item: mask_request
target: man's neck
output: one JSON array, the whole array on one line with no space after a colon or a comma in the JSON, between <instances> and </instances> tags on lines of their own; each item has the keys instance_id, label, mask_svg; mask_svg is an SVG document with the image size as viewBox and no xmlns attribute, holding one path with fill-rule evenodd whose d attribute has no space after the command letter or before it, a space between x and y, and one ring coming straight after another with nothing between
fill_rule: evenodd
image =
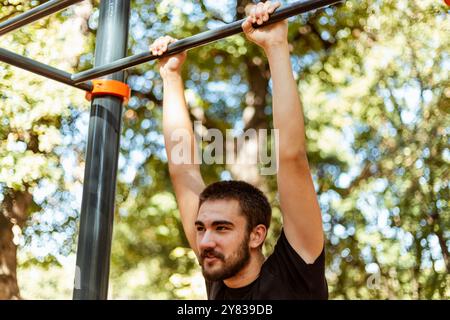
<instances>
[{"instance_id":1,"label":"man's neck","mask_svg":"<svg viewBox=\"0 0 450 320\"><path fill-rule=\"evenodd\" d=\"M234 276L223 281L226 286L230 288L239 288L248 285L258 278L262 266L265 260L265 257L260 250L251 257L249 262L239 273Z\"/></svg>"}]
</instances>

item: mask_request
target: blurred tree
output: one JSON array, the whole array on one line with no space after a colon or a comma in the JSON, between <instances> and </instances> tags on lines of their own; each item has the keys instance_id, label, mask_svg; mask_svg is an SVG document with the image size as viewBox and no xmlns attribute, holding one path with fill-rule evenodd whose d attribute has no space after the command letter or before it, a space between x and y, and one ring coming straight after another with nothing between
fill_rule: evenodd
<instances>
[{"instance_id":1,"label":"blurred tree","mask_svg":"<svg viewBox=\"0 0 450 320\"><path fill-rule=\"evenodd\" d=\"M448 209L448 163L450 159L448 151L449 73L448 38L446 34L450 27L443 4L435 1L385 1L367 4L367 19L363 27L350 30L346 28L339 30L335 37L338 44L333 53L315 65L327 95L317 101L317 96L322 91L313 91L315 103L324 104L322 110L337 110L341 116L334 115L329 119L352 141L348 171L318 163L317 175L331 178L318 180L320 193L328 204L324 206L325 226L328 233L329 264L331 295L338 298L373 298L386 299L413 298L418 299L449 298L449 216L443 213ZM358 8L358 3L348 1L345 6L352 10ZM308 75L310 84L318 80ZM373 274L369 278L364 274Z\"/></svg>"},{"instance_id":2,"label":"blurred tree","mask_svg":"<svg viewBox=\"0 0 450 320\"><path fill-rule=\"evenodd\" d=\"M51 246L44 239L54 232L66 232L66 238L52 241L59 249L49 255L45 254L39 258L49 262L55 260L51 257L59 252L71 251L75 228L68 232L76 216L67 206L64 210L67 215L61 215L61 220L48 225L41 219L62 210L63 203L69 200L69 181L65 180L60 161L65 157L64 151L65 143L61 131L63 124L71 115L69 104L77 109L86 105L81 92L30 73L2 64L0 68L0 153L0 299L16 299L20 297L16 276L16 251L23 229L26 237L21 240L30 244L34 236L45 234L40 247ZM71 70L78 62L78 57L85 48L87 38L83 34L86 29L86 20L89 16L91 7L88 2L71 9L72 14L69 19L64 17L67 11L35 23L2 37L1 47L65 70ZM3 1L0 5L0 22L29 9L33 5L38 5L40 1ZM30 256L29 262L37 257Z\"/></svg>"},{"instance_id":3,"label":"blurred tree","mask_svg":"<svg viewBox=\"0 0 450 320\"><path fill-rule=\"evenodd\" d=\"M324 227L327 237L327 274L331 298L397 299L406 298L449 298L449 263L448 170L450 155L448 147L449 80L448 32L450 28L445 5L437 1L364 1L354 0L338 6L292 18L289 31L294 72L302 97L306 120L309 158L323 213ZM205 298L199 268L183 234L168 174L161 127L162 82L152 64L144 64L128 70L128 82L134 93L125 111L117 192L117 205L112 254L111 279L111 298ZM16 105L17 85L32 80L27 72L22 77L0 84L1 106L0 149L2 205L6 208L8 193L17 189L15 197L23 196L22 206L36 212L45 207L25 229L25 238L41 237L47 246L58 231L65 234L64 241L56 242L55 249L66 248L63 255L73 251L74 222L80 201L69 196L80 192L74 185L82 178L82 169L76 169L75 179L57 173L56 168L83 167L82 154L87 127L79 92L70 114L54 109L54 126L63 139L48 149L31 154L45 154L44 160L25 162L52 169L39 171L32 179L17 178L15 185L5 178L16 177L20 167L15 159L24 157L30 149L28 140L7 148L13 121L21 113L10 106ZM184 71L186 94L193 120L199 120L205 128L231 129L236 137L249 128L271 128L271 87L269 70L263 52L245 40L243 35L237 35L190 51ZM162 1L134 0L131 18L129 54L145 51L153 40L165 34L183 38L241 18L248 0L210 1L166 0ZM257 169L218 164L201 167L207 183L220 179L243 178L257 184L265 190L274 208L274 222L265 250L270 252L280 228L280 217L276 194L275 176L256 176ZM15 251L13 224L18 224L7 214L2 215L7 218L0 229L0 238ZM25 91L25 114L37 106L32 97L38 92L68 97L46 88ZM16 52L31 50L25 29L7 43L18 46ZM93 62L92 36L90 46L79 59L77 69L89 69ZM54 199L72 203L55 225L53 216L47 217L58 204ZM53 192L41 194L32 187L46 178L42 186L57 185ZM94 10L87 23L93 36L97 27L98 9ZM7 67L0 70L3 78L19 77ZM43 28L39 51L52 32ZM57 99L52 105L64 108L70 103L67 98L63 104ZM54 65L69 54L65 52L51 61ZM52 55L48 53L35 57L43 61ZM74 154L65 162L61 154ZM7 270L14 271L12 256ZM51 257L50 251L43 251L42 257ZM247 151L238 148L237 153L243 155ZM82 51L71 52L75 58Z\"/></svg>"}]
</instances>

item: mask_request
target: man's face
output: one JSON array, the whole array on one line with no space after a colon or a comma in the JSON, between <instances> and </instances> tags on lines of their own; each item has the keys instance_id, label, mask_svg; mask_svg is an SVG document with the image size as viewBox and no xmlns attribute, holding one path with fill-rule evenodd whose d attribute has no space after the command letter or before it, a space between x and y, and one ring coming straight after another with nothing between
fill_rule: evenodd
<instances>
[{"instance_id":1,"label":"man's face","mask_svg":"<svg viewBox=\"0 0 450 320\"><path fill-rule=\"evenodd\" d=\"M196 223L197 235L197 246L200 256L200 263L204 277L210 281L224 280L234 276L247 265L250 259L249 236L246 219L240 212L240 207L237 200L216 200L204 202L199 210Z\"/></svg>"}]
</instances>

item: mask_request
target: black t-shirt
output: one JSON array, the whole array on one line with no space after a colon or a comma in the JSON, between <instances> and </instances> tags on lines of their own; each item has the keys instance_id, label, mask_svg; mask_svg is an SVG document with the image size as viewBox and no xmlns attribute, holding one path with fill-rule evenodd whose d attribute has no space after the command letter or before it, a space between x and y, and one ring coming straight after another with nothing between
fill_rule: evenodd
<instances>
[{"instance_id":1,"label":"black t-shirt","mask_svg":"<svg viewBox=\"0 0 450 320\"><path fill-rule=\"evenodd\" d=\"M239 288L229 288L221 281L206 281L208 300L282 300L301 299L303 300L312 299L316 300L328 298L328 289L325 277L325 258L324 249L313 264L307 264L297 253L289 243L283 231L282 231L275 247L274 251L266 260L263 264L258 278L249 285Z\"/></svg>"}]
</instances>

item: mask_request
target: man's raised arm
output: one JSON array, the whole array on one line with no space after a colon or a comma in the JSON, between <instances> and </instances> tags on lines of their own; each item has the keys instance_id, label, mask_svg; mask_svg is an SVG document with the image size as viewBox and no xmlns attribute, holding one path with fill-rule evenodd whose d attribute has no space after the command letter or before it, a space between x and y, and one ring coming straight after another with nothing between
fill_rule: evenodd
<instances>
[{"instance_id":1,"label":"man's raised arm","mask_svg":"<svg viewBox=\"0 0 450 320\"><path fill-rule=\"evenodd\" d=\"M262 28L254 29L252 23L260 24L268 19L270 14L280 6L279 2L272 3L268 1L264 3L260 3L252 8L249 16L242 26L248 39L263 47L269 62L273 87L273 118L274 128L279 130L279 144L277 148L279 159L279 169L277 177L280 204L283 217L283 227L288 241L300 256L308 263L313 263L322 251L324 242L321 213L309 168L306 150L304 121L302 108L290 61L290 56L287 38L288 25L286 20Z\"/></svg>"},{"instance_id":2,"label":"man's raised arm","mask_svg":"<svg viewBox=\"0 0 450 320\"><path fill-rule=\"evenodd\" d=\"M195 145L195 138L184 95L184 88L181 73L181 68L187 54L184 52L166 58L160 59L160 73L163 80L163 129L171 179L174 187L183 226L186 236L192 249L197 255L195 222L198 209L199 195L203 190L205 186L200 173L199 165L194 163ZM153 43L150 49L153 54L160 55L167 50L167 46L176 40L167 36L158 39ZM189 153L187 157L179 158L173 148L180 145L184 141L184 147L188 147Z\"/></svg>"}]
</instances>

